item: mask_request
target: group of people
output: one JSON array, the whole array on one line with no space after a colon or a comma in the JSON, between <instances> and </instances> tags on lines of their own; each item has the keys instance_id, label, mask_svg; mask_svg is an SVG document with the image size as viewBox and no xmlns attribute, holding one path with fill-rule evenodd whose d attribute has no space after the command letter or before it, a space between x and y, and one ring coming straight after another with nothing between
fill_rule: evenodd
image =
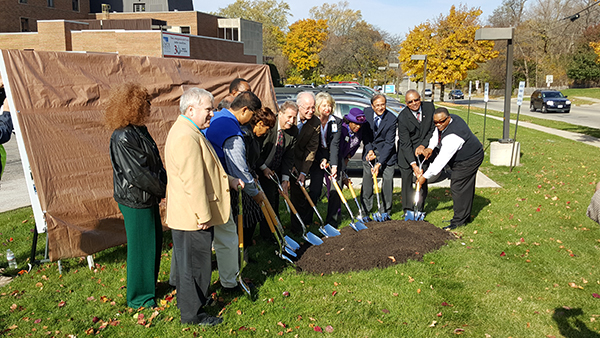
<instances>
[{"instance_id":1,"label":"group of people","mask_svg":"<svg viewBox=\"0 0 600 338\"><path fill-rule=\"evenodd\" d=\"M300 92L295 101L285 101L276 113L263 105L246 80L237 79L231 83L230 92L215 110L213 94L203 89L190 87L180 98L180 115L169 131L164 152L164 165L156 145L144 124L150 114L152 97L140 85L129 83L118 86L112 91L105 110L106 124L112 131L110 153L113 170L114 196L124 217L128 244L127 304L134 308L155 306L155 284L159 269L162 235L158 203L166 196L166 222L172 233L173 243L170 284L176 287L182 323L216 325L223 319L205 314L203 308L209 301L208 289L211 277L211 248L215 249L220 282L225 292L236 292L240 287L235 279L239 269L237 253L238 235L234 219L238 212L238 195L241 188L245 244L251 246L256 227L260 223L260 236L268 240L272 237L261 211L261 203L270 203L278 213L280 194L288 195L304 224L312 224L313 211L301 188L310 177L309 198L316 204L321 202L323 191L328 197L326 222L337 228L340 224L341 202L330 180L348 184L345 173L348 162L363 144L364 182L369 182L373 175L382 176L383 212L391 213L394 169L398 163L403 177L402 196L403 209L412 209L410 194L414 180L422 184L424 198L427 193L427 182L448 164L452 169L452 186L455 214L448 228L453 229L468 222L474 193L475 175L483 157L482 146L463 121L443 108L434 109L433 103L422 102L417 91L409 90L406 94L407 107L397 116L387 109L385 95L375 95L367 109L352 108L343 118L333 115L336 101L327 93ZM373 208L373 185L363 184L361 201L367 213ZM290 231L298 236L303 232L301 221L292 217ZM426 170L418 165L418 158L432 162Z\"/></svg>"}]
</instances>

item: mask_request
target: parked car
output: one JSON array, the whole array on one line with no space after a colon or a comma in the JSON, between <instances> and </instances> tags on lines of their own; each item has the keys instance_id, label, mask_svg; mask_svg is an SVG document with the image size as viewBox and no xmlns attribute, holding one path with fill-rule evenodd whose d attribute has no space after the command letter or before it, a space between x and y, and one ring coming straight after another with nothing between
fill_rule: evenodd
<instances>
[{"instance_id":1,"label":"parked car","mask_svg":"<svg viewBox=\"0 0 600 338\"><path fill-rule=\"evenodd\" d=\"M431 98L433 94L432 90L428 88L426 88L424 92L425 99L426 98Z\"/></svg>"},{"instance_id":2,"label":"parked car","mask_svg":"<svg viewBox=\"0 0 600 338\"><path fill-rule=\"evenodd\" d=\"M569 113L571 106L571 101L559 91L553 90L535 90L531 96L530 103L530 111L535 111L539 109L542 113L551 112L556 112Z\"/></svg>"},{"instance_id":3,"label":"parked car","mask_svg":"<svg viewBox=\"0 0 600 338\"><path fill-rule=\"evenodd\" d=\"M449 92L448 99L464 99L464 95L462 91L459 89L454 89Z\"/></svg>"}]
</instances>

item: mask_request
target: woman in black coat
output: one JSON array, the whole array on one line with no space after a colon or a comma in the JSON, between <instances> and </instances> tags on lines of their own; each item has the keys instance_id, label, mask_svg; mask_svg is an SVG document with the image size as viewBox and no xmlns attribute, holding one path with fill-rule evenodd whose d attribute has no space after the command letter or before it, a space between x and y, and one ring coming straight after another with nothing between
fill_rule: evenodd
<instances>
[{"instance_id":1,"label":"woman in black coat","mask_svg":"<svg viewBox=\"0 0 600 338\"><path fill-rule=\"evenodd\" d=\"M160 200L165 197L166 175L156 144L144 124L150 114L151 98L146 89L137 84L127 83L112 89L105 111L106 126L114 130L110 140L110 153L113 170L114 198L123 214L127 239L127 305L132 308L155 307L155 285L158 276L162 243L162 227L159 209Z\"/></svg>"}]
</instances>

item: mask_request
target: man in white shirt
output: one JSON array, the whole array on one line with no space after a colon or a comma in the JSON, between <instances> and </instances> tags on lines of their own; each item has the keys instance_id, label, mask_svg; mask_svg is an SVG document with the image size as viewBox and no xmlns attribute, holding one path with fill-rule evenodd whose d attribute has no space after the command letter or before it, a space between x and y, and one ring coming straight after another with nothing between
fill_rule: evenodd
<instances>
[{"instance_id":1,"label":"man in white shirt","mask_svg":"<svg viewBox=\"0 0 600 338\"><path fill-rule=\"evenodd\" d=\"M449 226L444 227L445 230L452 230L464 225L470 221L475 188L475 180L478 169L483 161L484 153L481 143L471 131L466 123L458 115L450 115L446 108L440 107L435 110L433 120L436 127L428 147L422 153L428 159L433 151L433 147L440 147L439 153L428 169L418 180L422 185L427 180L435 176L448 164L451 169L451 189L454 214Z\"/></svg>"}]
</instances>

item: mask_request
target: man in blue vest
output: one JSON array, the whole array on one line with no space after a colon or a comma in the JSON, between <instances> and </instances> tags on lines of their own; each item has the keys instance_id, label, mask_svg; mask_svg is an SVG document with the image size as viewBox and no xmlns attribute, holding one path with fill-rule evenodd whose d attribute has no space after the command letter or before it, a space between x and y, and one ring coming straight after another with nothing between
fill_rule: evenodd
<instances>
[{"instance_id":1,"label":"man in blue vest","mask_svg":"<svg viewBox=\"0 0 600 338\"><path fill-rule=\"evenodd\" d=\"M228 109L224 107L221 111L215 112L209 127L203 131L213 146L226 172L233 177L241 179L245 184L243 191L259 203L265 198L265 194L259 191L255 181L248 168L246 156L246 148L240 126L248 123L256 111L262 109L262 104L259 98L251 92L247 91L239 94L233 101ZM225 226L215 227L214 236L214 243L221 284L226 292L236 292L240 290L236 280L236 276L238 269L237 251L238 247L238 238L236 225L232 218ZM232 209L237 210L237 192L233 198L236 203L232 203Z\"/></svg>"},{"instance_id":2,"label":"man in blue vest","mask_svg":"<svg viewBox=\"0 0 600 338\"><path fill-rule=\"evenodd\" d=\"M471 213L475 189L475 180L478 169L483 162L484 154L482 144L472 132L462 118L456 115L450 115L447 109L439 106L434 112L433 122L436 128L429 144L436 144L440 149L439 153L426 172L417 179L422 185L429 179L439 173L447 164L452 171L451 176L451 190L454 214L449 226L444 227L445 230L453 230L470 222ZM431 156L433 150L429 147L422 152L427 159Z\"/></svg>"}]
</instances>

